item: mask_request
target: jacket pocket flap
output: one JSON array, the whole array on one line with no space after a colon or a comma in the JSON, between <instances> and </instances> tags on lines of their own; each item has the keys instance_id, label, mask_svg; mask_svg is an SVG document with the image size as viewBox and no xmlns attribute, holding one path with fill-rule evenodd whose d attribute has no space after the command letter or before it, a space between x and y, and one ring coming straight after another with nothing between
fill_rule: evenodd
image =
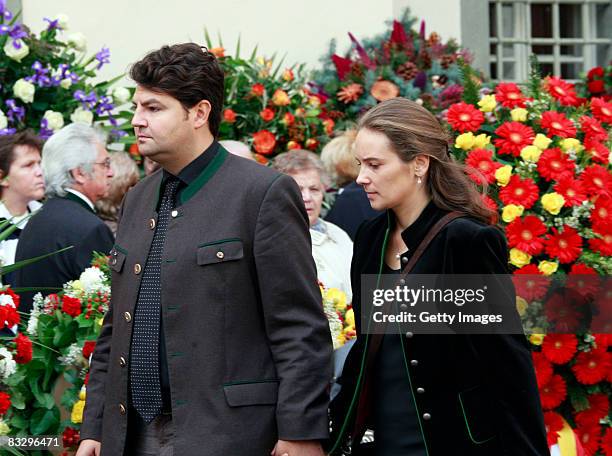
<instances>
[{"instance_id":1,"label":"jacket pocket flap","mask_svg":"<svg viewBox=\"0 0 612 456\"><path fill-rule=\"evenodd\" d=\"M255 405L268 405L277 403L278 393L278 381L266 381L264 382L231 384L223 386L225 397L227 402L230 407L235 407Z\"/></svg>"},{"instance_id":2,"label":"jacket pocket flap","mask_svg":"<svg viewBox=\"0 0 612 456\"><path fill-rule=\"evenodd\" d=\"M127 255L127 251L120 246L115 244L111 250L110 253L109 265L110 269L116 272L121 272L123 266Z\"/></svg>"},{"instance_id":3,"label":"jacket pocket flap","mask_svg":"<svg viewBox=\"0 0 612 456\"><path fill-rule=\"evenodd\" d=\"M198 246L197 257L197 261L198 265L203 265L220 263L228 261L237 260L243 258L244 254L242 241L239 239L228 239L202 244Z\"/></svg>"}]
</instances>

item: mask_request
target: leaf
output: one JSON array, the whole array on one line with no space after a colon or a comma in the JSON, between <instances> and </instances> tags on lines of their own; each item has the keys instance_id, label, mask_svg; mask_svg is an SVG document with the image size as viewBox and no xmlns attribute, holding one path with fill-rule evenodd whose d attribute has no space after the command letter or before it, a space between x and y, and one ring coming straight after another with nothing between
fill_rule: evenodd
<instances>
[{"instance_id":1,"label":"leaf","mask_svg":"<svg viewBox=\"0 0 612 456\"><path fill-rule=\"evenodd\" d=\"M23 396L20 392L12 388L11 393L11 403L12 407L16 409L21 410L25 409L26 406L24 397Z\"/></svg>"},{"instance_id":2,"label":"leaf","mask_svg":"<svg viewBox=\"0 0 612 456\"><path fill-rule=\"evenodd\" d=\"M73 248L75 246L69 246L62 249L43 255L29 259L20 261L8 266L4 266L0 268L0 276L8 273L19 269L23 267L34 263L43 259L65 251Z\"/></svg>"},{"instance_id":3,"label":"leaf","mask_svg":"<svg viewBox=\"0 0 612 456\"><path fill-rule=\"evenodd\" d=\"M207 46L209 49L213 47L212 44L212 42L209 35L207 28L206 27L204 28L205 38Z\"/></svg>"},{"instance_id":4,"label":"leaf","mask_svg":"<svg viewBox=\"0 0 612 456\"><path fill-rule=\"evenodd\" d=\"M253 62L255 60L258 48L258 45L256 45L253 50L249 59L249 62Z\"/></svg>"},{"instance_id":5,"label":"leaf","mask_svg":"<svg viewBox=\"0 0 612 456\"><path fill-rule=\"evenodd\" d=\"M235 58L238 59L239 57L240 51L241 39L241 35L239 34L237 42L235 54Z\"/></svg>"},{"instance_id":6,"label":"leaf","mask_svg":"<svg viewBox=\"0 0 612 456\"><path fill-rule=\"evenodd\" d=\"M41 435L45 434L52 435L58 434L59 416L59 410L55 406L52 410L42 409L38 409L33 413L31 418L30 429L33 435Z\"/></svg>"}]
</instances>

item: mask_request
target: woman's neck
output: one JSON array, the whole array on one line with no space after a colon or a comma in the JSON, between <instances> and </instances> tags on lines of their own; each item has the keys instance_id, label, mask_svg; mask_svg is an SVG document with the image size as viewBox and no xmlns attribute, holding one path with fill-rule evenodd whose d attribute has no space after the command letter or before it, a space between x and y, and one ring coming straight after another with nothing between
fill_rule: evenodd
<instances>
[{"instance_id":1,"label":"woman's neck","mask_svg":"<svg viewBox=\"0 0 612 456\"><path fill-rule=\"evenodd\" d=\"M425 208L432 199L424 192L418 192L412 199L393 209L396 219L396 227L402 232L415 222Z\"/></svg>"},{"instance_id":2,"label":"woman's neck","mask_svg":"<svg viewBox=\"0 0 612 456\"><path fill-rule=\"evenodd\" d=\"M28 205L29 201L25 201L21 195L16 195L9 192L4 191L2 197L2 201L12 216L20 216L26 213L28 209Z\"/></svg>"}]
</instances>

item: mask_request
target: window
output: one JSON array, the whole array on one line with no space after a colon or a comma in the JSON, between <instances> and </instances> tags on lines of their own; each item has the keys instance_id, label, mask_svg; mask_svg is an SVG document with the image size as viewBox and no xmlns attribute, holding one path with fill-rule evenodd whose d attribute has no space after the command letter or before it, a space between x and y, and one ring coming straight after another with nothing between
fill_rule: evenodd
<instances>
[{"instance_id":1,"label":"window","mask_svg":"<svg viewBox=\"0 0 612 456\"><path fill-rule=\"evenodd\" d=\"M492 79L521 82L527 80L529 69L529 55L533 53L537 55L543 73L558 75L569 80L577 80L581 73L597 65L606 65L610 58L612 47L610 35L610 24L612 20L612 8L610 0L489 0L489 72Z\"/></svg>"}]
</instances>

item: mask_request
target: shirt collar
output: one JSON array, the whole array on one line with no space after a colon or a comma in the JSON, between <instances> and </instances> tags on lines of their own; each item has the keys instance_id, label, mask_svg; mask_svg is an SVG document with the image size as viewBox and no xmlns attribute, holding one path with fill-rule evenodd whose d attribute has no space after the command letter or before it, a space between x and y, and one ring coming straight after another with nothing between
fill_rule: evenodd
<instances>
[{"instance_id":1,"label":"shirt collar","mask_svg":"<svg viewBox=\"0 0 612 456\"><path fill-rule=\"evenodd\" d=\"M416 249L436 222L444 216L448 212L437 207L431 200L415 221L402 232L402 239L410 251ZM394 214L391 211L389 219L391 223L392 228L396 222Z\"/></svg>"},{"instance_id":2,"label":"shirt collar","mask_svg":"<svg viewBox=\"0 0 612 456\"><path fill-rule=\"evenodd\" d=\"M213 143L196 158L181 170L176 177L180 180L182 185L186 186L192 183L210 163L213 160L217 153L219 148L219 144L217 141L213 141ZM169 178L172 174L164 169L163 172L163 181Z\"/></svg>"},{"instance_id":3,"label":"shirt collar","mask_svg":"<svg viewBox=\"0 0 612 456\"><path fill-rule=\"evenodd\" d=\"M91 210L95 212L95 208L93 202L85 195L78 191L71 188L67 188L66 191L78 197L86 203L91 209Z\"/></svg>"}]
</instances>

